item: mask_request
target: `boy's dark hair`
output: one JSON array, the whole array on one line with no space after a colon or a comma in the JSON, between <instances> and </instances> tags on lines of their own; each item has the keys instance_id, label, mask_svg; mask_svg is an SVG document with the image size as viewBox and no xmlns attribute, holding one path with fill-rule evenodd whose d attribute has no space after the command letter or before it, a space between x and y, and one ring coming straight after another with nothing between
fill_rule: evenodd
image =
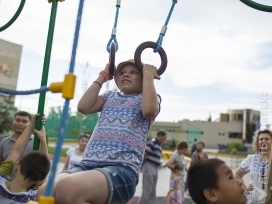
<instances>
[{"instance_id":1,"label":"boy's dark hair","mask_svg":"<svg viewBox=\"0 0 272 204\"><path fill-rule=\"evenodd\" d=\"M203 193L204 189L216 189L218 188L217 183L218 183L219 175L217 174L217 170L220 165L225 164L225 162L219 159L214 158L216 159L209 159L195 162L195 163L191 165L188 171L187 177L187 181L186 181L189 192L194 202L198 204L207 204L206 199Z\"/></svg>"},{"instance_id":2,"label":"boy's dark hair","mask_svg":"<svg viewBox=\"0 0 272 204\"><path fill-rule=\"evenodd\" d=\"M34 151L27 154L19 161L20 167L20 172L24 177L25 181L26 179L30 179L32 181L41 181L45 179L50 169L50 162L48 158L45 154L42 153L37 151Z\"/></svg>"},{"instance_id":3,"label":"boy's dark hair","mask_svg":"<svg viewBox=\"0 0 272 204\"><path fill-rule=\"evenodd\" d=\"M17 111L19 112L15 113L14 118L18 115L21 116L25 116L29 118L31 122L32 117L28 112L24 111Z\"/></svg>"},{"instance_id":4,"label":"boy's dark hair","mask_svg":"<svg viewBox=\"0 0 272 204\"><path fill-rule=\"evenodd\" d=\"M162 137L166 135L167 135L165 131L161 130L158 132L157 131L157 136L161 136Z\"/></svg>"}]
</instances>

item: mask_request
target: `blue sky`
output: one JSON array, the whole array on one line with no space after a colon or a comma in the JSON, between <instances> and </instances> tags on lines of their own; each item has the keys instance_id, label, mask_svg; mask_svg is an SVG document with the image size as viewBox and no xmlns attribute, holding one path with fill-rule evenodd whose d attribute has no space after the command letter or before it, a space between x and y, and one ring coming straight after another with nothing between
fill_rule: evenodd
<instances>
[{"instance_id":1,"label":"blue sky","mask_svg":"<svg viewBox=\"0 0 272 204\"><path fill-rule=\"evenodd\" d=\"M271 14L251 9L238 0L179 0L176 6L169 23L167 32L162 45L166 52L169 60L167 69L160 81L155 82L157 91L162 97L162 110L157 120L162 121L176 121L184 119L199 120L206 120L210 113L213 119L218 118L220 113L226 112L228 108L233 109L239 109L250 108L261 111L262 92L268 92L268 100L269 124L272 119L271 87L272 65L272 39ZM28 0L22 13L14 24L6 30L0 33L0 38L6 40L23 45L23 50L17 89L24 90L38 88L40 84L51 5L44 1ZM83 68L86 61L90 64L88 85L90 85L107 62L108 56L106 48L114 22L115 12L115 0L86 1L84 8L76 61L75 72L77 76L77 81L75 98L71 102L71 106L74 110L78 101L83 93ZM117 37L119 49L116 55L116 63L132 58L136 47L144 41L157 41L161 27L164 23L172 2L168 0L150 0L146 1L132 0L127 1L123 0L121 5L117 31ZM75 19L79 1L65 1L58 4L58 10L48 83L63 80L64 75L68 72L75 26ZM0 25L6 23L15 12L19 4L19 0L10 1L2 0L0 4ZM16 97L16 104L19 108L34 112L37 108L37 95L23 97ZM59 94L47 93L46 110L51 106L57 106L63 104L63 100ZM143 61L159 66L160 62L158 54L154 54L151 50L145 50L142 56ZM259 0L257 2L272 5L268 0ZM110 88L114 87L114 82L109 82Z\"/></svg>"}]
</instances>

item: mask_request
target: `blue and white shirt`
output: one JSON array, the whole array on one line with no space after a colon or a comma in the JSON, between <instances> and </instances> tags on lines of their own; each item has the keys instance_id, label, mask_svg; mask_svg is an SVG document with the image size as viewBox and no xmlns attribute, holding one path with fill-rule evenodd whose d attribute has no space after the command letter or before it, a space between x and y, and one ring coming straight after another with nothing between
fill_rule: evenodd
<instances>
[{"instance_id":1,"label":"blue and white shirt","mask_svg":"<svg viewBox=\"0 0 272 204\"><path fill-rule=\"evenodd\" d=\"M162 153L162 149L161 145L158 141L157 138L154 138L147 142L147 143L145 151L147 153L146 162L150 162L155 165L159 167L160 166L160 162Z\"/></svg>"},{"instance_id":2,"label":"blue and white shirt","mask_svg":"<svg viewBox=\"0 0 272 204\"><path fill-rule=\"evenodd\" d=\"M9 184L10 180L8 175L12 172L14 166L14 162L10 160L7 160L3 162L0 167L0 203L3 204L23 204L28 202L29 201L35 201L38 188L37 187L31 188L27 190L19 192L10 192L9 188Z\"/></svg>"},{"instance_id":3,"label":"blue and white shirt","mask_svg":"<svg viewBox=\"0 0 272 204\"><path fill-rule=\"evenodd\" d=\"M242 172L246 174L246 173L250 173L250 183L248 183L253 185L254 190L247 194L247 204L256 203L265 203L265 197L261 196L266 194L268 178L268 161L262 161L260 156L257 154L249 154L246 159L245 159L241 162L239 167Z\"/></svg>"},{"instance_id":4,"label":"blue and white shirt","mask_svg":"<svg viewBox=\"0 0 272 204\"><path fill-rule=\"evenodd\" d=\"M102 109L100 117L90 140L85 150L81 164L95 163L108 164L116 164L121 163L130 167L138 174L139 174L142 162L146 144L146 137L150 127L156 118L150 119L145 118L142 113L142 94L132 95L124 95L118 92L109 91L100 96L105 103ZM160 96L158 98L159 103L160 105Z\"/></svg>"}]
</instances>

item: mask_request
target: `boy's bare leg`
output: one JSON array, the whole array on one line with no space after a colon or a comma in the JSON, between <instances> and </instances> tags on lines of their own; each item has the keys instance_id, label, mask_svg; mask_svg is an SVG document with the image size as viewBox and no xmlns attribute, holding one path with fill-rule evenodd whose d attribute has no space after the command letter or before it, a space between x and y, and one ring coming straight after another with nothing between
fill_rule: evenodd
<instances>
[{"instance_id":1,"label":"boy's bare leg","mask_svg":"<svg viewBox=\"0 0 272 204\"><path fill-rule=\"evenodd\" d=\"M103 173L97 170L89 170L91 171L86 171L74 173L64 177L59 180L55 188L55 194L54 192L56 204L85 204L89 203L94 204L106 204L109 196L109 188L107 180Z\"/></svg>"},{"instance_id":2,"label":"boy's bare leg","mask_svg":"<svg viewBox=\"0 0 272 204\"><path fill-rule=\"evenodd\" d=\"M58 174L55 178L53 189L53 197L54 195L56 185L58 182L58 181L67 176L71 174L67 173L60 173L62 174ZM47 176L47 181L40 186L37 193L37 200L39 196L43 196L45 192L46 186L48 181L48 177Z\"/></svg>"}]
</instances>

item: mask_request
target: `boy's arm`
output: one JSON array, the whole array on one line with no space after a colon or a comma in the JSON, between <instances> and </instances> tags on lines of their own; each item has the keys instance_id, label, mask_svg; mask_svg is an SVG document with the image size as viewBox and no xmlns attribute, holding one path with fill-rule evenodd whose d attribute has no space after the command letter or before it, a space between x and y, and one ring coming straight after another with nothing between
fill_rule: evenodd
<instances>
[{"instance_id":1,"label":"boy's arm","mask_svg":"<svg viewBox=\"0 0 272 204\"><path fill-rule=\"evenodd\" d=\"M2 156L0 156L0 166L2 164L4 160Z\"/></svg>"},{"instance_id":2,"label":"boy's arm","mask_svg":"<svg viewBox=\"0 0 272 204\"><path fill-rule=\"evenodd\" d=\"M47 145L46 138L46 134L44 126L43 126L41 130L39 131L38 131L34 129L35 134L36 134L39 139L41 144L40 148L40 152L41 152L46 155L47 155L48 159L49 158Z\"/></svg>"},{"instance_id":3,"label":"boy's arm","mask_svg":"<svg viewBox=\"0 0 272 204\"><path fill-rule=\"evenodd\" d=\"M98 77L95 81L87 90L82 97L79 102L77 107L78 111L84 114L88 114L95 113L101 111L102 108L104 104L104 101L98 95L101 88L104 82L106 81L104 76L101 74L100 73ZM107 64L105 70L106 72L109 68L109 64Z\"/></svg>"},{"instance_id":4,"label":"boy's arm","mask_svg":"<svg viewBox=\"0 0 272 204\"><path fill-rule=\"evenodd\" d=\"M30 137L32 133L35 126L36 119L39 115L40 114L36 114L31 121L31 122L20 136L18 139L15 143L13 147L6 160L11 160L15 163L17 162L23 153L26 147Z\"/></svg>"},{"instance_id":5,"label":"boy's arm","mask_svg":"<svg viewBox=\"0 0 272 204\"><path fill-rule=\"evenodd\" d=\"M143 66L143 80L142 99L142 111L143 115L147 118L154 118L157 114L159 112L159 108L157 95L154 84L154 79L160 79L159 75L158 77L156 70L157 71L156 67L146 64Z\"/></svg>"},{"instance_id":6,"label":"boy's arm","mask_svg":"<svg viewBox=\"0 0 272 204\"><path fill-rule=\"evenodd\" d=\"M4 159L2 155L3 155L3 139L0 144L0 165L3 163Z\"/></svg>"}]
</instances>

